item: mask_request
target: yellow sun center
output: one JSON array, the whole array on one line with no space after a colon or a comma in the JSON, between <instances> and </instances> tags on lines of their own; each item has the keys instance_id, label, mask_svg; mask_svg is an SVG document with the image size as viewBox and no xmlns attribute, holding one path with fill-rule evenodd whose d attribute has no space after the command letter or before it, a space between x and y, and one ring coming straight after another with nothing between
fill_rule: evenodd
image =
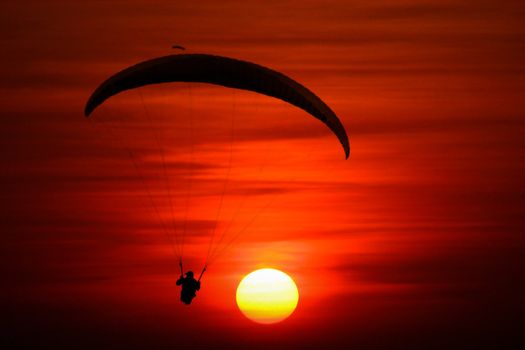
<instances>
[{"instance_id":1,"label":"yellow sun center","mask_svg":"<svg viewBox=\"0 0 525 350\"><path fill-rule=\"evenodd\" d=\"M298 303L298 290L295 283L287 274L275 269L266 268L254 271L244 277L237 288L236 299L239 308L246 317L256 322L268 324L282 321L293 313Z\"/></svg>"}]
</instances>

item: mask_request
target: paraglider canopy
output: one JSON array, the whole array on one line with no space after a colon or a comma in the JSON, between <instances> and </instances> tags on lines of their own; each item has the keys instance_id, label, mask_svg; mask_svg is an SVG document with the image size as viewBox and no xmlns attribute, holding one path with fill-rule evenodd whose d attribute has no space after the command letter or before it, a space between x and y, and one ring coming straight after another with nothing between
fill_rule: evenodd
<instances>
[{"instance_id":1,"label":"paraglider canopy","mask_svg":"<svg viewBox=\"0 0 525 350\"><path fill-rule=\"evenodd\" d=\"M86 118L100 105L110 97L124 91L152 84L176 82L193 82L206 83L255 92L280 99L302 109L322 122L337 136L348 159L350 148L348 137L343 125L336 115L327 104L311 91L296 81L281 73L254 63L221 56L205 54L181 54L177 55L171 55L144 61L123 70L109 78L96 89L89 99L85 107Z\"/></svg>"}]
</instances>

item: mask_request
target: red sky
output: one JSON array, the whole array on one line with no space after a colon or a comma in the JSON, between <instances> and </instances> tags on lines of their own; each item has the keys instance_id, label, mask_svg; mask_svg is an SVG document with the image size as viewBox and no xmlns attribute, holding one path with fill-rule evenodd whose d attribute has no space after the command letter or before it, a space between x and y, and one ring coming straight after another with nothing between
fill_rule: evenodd
<instances>
[{"instance_id":1,"label":"red sky","mask_svg":"<svg viewBox=\"0 0 525 350\"><path fill-rule=\"evenodd\" d=\"M523 313L524 224L525 38L525 7L521 1L120 1L77 1L5 1L0 4L0 89L2 185L1 232L3 338L19 346L66 348L169 348L191 343L196 348L459 348L516 345ZM147 88L115 97L94 114L99 123L83 118L83 107L92 90L110 74L142 60L173 53L172 44L183 44L191 52L218 54L252 61L285 73L311 89L331 106L348 130L353 152L347 162L336 138L321 123L297 109L267 97L222 88L185 84ZM170 219L162 166L139 96L159 127L174 202L176 229L182 230L188 184L183 174L194 170L185 251L187 266L197 270L202 266L224 187L226 195L219 216L218 233L235 219L226 239L253 220L246 231L209 269L194 305L185 308L178 300L176 260L140 179L144 177L164 220ZM242 276L259 267L274 267L289 273L298 283L300 299L297 311L281 325L261 326L245 319L235 306L235 289ZM115 127L114 136L103 126L124 116L132 130ZM132 148L140 164L138 174L125 149ZM231 171L224 185L231 153Z\"/></svg>"}]
</instances>

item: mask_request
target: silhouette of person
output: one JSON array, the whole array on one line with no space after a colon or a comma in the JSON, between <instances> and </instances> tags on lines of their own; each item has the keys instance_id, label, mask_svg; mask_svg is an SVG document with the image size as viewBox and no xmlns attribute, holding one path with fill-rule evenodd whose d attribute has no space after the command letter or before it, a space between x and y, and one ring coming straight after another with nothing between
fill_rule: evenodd
<instances>
[{"instance_id":1,"label":"silhouette of person","mask_svg":"<svg viewBox=\"0 0 525 350\"><path fill-rule=\"evenodd\" d=\"M189 305L196 296L196 292L200 289L201 283L195 279L192 271L187 271L184 278L182 274L176 282L177 286L181 285L182 289L181 290L181 294L180 299L184 304Z\"/></svg>"}]
</instances>

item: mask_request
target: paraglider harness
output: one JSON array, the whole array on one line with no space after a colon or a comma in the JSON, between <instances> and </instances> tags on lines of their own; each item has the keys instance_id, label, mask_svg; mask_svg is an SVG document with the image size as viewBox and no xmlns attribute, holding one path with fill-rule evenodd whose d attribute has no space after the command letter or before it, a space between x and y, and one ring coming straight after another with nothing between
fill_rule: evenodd
<instances>
[{"instance_id":1,"label":"paraglider harness","mask_svg":"<svg viewBox=\"0 0 525 350\"><path fill-rule=\"evenodd\" d=\"M196 296L196 291L200 290L200 282L203 275L206 270L206 264L204 267L197 281L194 277L193 272L189 271L186 273L186 277L184 277L184 273L183 269L182 260L180 260L179 263L181 273L181 277L177 280L176 284L181 286L181 295L180 299L185 305L190 305L192 301Z\"/></svg>"}]
</instances>

